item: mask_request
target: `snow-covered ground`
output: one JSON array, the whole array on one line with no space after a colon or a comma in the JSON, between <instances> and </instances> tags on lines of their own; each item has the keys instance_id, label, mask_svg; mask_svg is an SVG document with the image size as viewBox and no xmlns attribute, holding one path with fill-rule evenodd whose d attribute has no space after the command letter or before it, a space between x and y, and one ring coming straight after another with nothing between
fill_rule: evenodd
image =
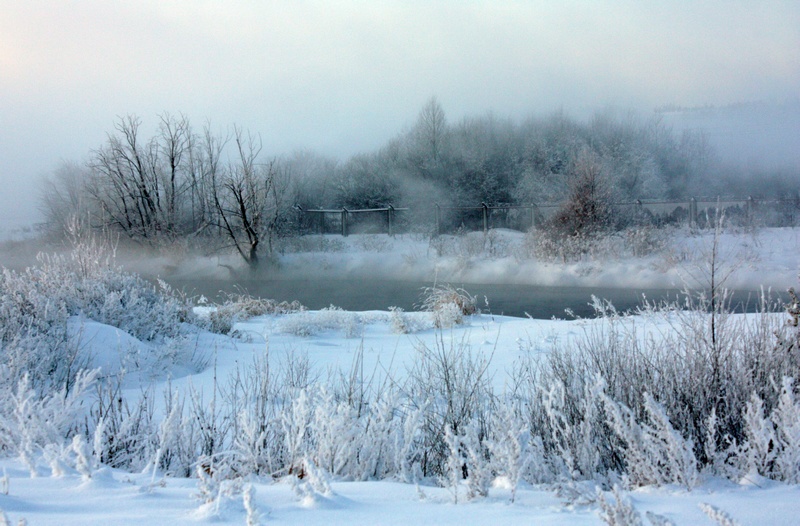
<instances>
[{"instance_id":1,"label":"snow-covered ground","mask_svg":"<svg viewBox=\"0 0 800 526\"><path fill-rule=\"evenodd\" d=\"M514 503L509 503L509 491L500 485L491 489L488 498L453 505L449 490L387 481L353 482L332 482L330 494L304 500L299 499L287 482L254 481L253 486L255 507L261 518L260 524L313 525L519 525L603 525L595 505L568 504L547 488L521 487ZM197 490L195 481L188 479L154 479L148 474L131 474L104 469L87 482L75 474L52 479L47 473L35 479L14 462L4 461L2 465L8 480L8 494L0 494L0 503L12 525L24 517L30 525L84 526L88 524L130 526L138 525L246 524L246 513L241 496L224 500L211 506L201 506L193 496ZM648 511L665 517L677 525L718 525L701 510L700 504L708 504L723 511L742 525L792 526L798 524L798 487L760 481L736 483L710 481L691 492L669 487L640 489L626 495L644 518Z\"/></svg>"},{"instance_id":2,"label":"snow-covered ground","mask_svg":"<svg viewBox=\"0 0 800 526\"><path fill-rule=\"evenodd\" d=\"M291 357L307 357L315 373L323 377L341 370L350 371L357 356L362 356L366 373L403 375L421 343L432 347L442 337L445 344L464 344L491 357L492 381L497 390L505 389L513 363L528 353L547 352L555 342L566 342L605 323L601 320L548 321L479 315L443 332L432 327L412 334L396 334L388 312L313 311L250 319L235 325L236 339L201 332L191 344L205 351L215 365L193 375L178 367L167 371L146 366L150 376L130 376L126 385L132 396L152 381L162 390L169 376L171 390L210 389L216 379L226 378L238 367L246 366L268 349L270 362L277 368ZM465 502L465 487L457 505L449 489L388 481L361 481L332 480L329 492L300 498L287 479L251 479L255 504L264 524L599 524L598 506L557 497L552 487L521 486L512 504L509 488L498 479L486 498ZM23 517L31 524L175 524L245 524L246 513L241 495L225 497L207 505L197 500L198 480L163 476L159 472L130 473L101 467L89 480L69 468L64 475L56 476L42 462L35 477L17 460L0 461L4 478L0 480L0 506L13 524ZM701 503L711 504L743 524L795 525L800 512L800 486L787 485L752 476L738 483L712 478L691 491L678 487L648 487L625 494L643 517L650 511L681 525L715 524L700 508ZM142 356L147 346L111 327L87 321L82 328L88 351L107 374L125 365L120 356ZM430 324L428 313L406 313L408 323ZM663 321L638 320L644 329L663 330ZM303 326L305 335L294 335Z\"/></svg>"},{"instance_id":3,"label":"snow-covered ground","mask_svg":"<svg viewBox=\"0 0 800 526\"><path fill-rule=\"evenodd\" d=\"M496 393L509 389L511 369L531 354L548 353L555 345L565 343L603 326L605 320L532 320L482 314L465 318L465 323L441 330L434 328L430 313L355 312L326 310L262 316L236 322L230 337L197 330L168 361L154 360L147 344L116 328L80 318L71 319L71 330L81 338L81 349L106 376L127 370L124 386L128 396L135 397L150 387L158 399L164 391L213 391L216 382L222 382L239 369L251 367L255 358L267 356L271 367L281 368L290 360L307 359L315 376L327 378L351 372L356 364L374 381L401 378L412 366L420 346L461 345L491 359L489 374ZM263 524L602 524L597 502L574 501L557 494L552 486L521 485L512 504L509 486L502 478L495 481L487 497L466 501L464 487L456 505L452 491L427 482L412 484L395 481L359 481L331 479L329 488L300 497L289 477L251 478L244 481L252 487L252 503ZM424 280L436 273L442 281L506 281L618 285L645 282L651 286L674 286L691 275L708 240L702 236L678 238L666 252L641 258L588 260L567 265L522 261L508 245L520 240L512 233L499 233L494 243L505 246L496 259L486 260L484 247L472 249L463 238L434 256L429 242L408 235L394 239L351 236L337 250L321 254L287 253L280 262L285 269L316 267L322 272L346 272L350 275L379 271L392 275L418 273ZM247 515L241 491L206 504L197 499L198 479L169 477L157 472L130 473L101 467L88 478L69 468L57 474L40 458L34 478L21 459L0 460L0 507L12 524L24 518L30 524L245 524ZM693 491L678 486L646 487L624 493L643 519L649 511L680 525L718 524L700 507L708 503L742 524L800 524L800 487L751 475L735 482L706 476ZM800 233L793 229L778 229L752 234L726 234L727 261L737 261L729 286L753 289L763 285L784 288L796 284ZM642 315L629 320L639 326L643 338L667 329L665 318ZM406 326L406 332L398 331L398 319Z\"/></svg>"}]
</instances>

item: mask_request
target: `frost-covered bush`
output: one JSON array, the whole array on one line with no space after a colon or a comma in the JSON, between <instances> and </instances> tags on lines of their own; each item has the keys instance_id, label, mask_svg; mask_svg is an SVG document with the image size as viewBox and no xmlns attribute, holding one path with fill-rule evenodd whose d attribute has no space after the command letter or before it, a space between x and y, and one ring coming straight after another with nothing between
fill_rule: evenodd
<instances>
[{"instance_id":1,"label":"frost-covered bush","mask_svg":"<svg viewBox=\"0 0 800 526\"><path fill-rule=\"evenodd\" d=\"M117 327L138 339L151 342L157 360L175 350L177 341L184 333L184 322L191 318L186 304L163 283L155 285L137 276L123 272L112 264L113 249L96 241L75 238L72 252L65 255L39 257L39 265L19 272L4 269L0 275L0 356L3 362L0 380L0 449L20 456L33 467L40 452L58 474L69 465L89 477L99 462L126 467L140 467L161 444L154 433L153 409L146 399L129 406L112 379L106 378L98 386L98 395L108 389L107 398L98 396L97 405L89 407L87 390L98 373L86 370L91 358L81 347L80 319L90 319ZM171 451L163 450L165 459L172 455ZM183 438L175 438L172 444L182 443ZM66 441L71 439L74 447L67 447Z\"/></svg>"},{"instance_id":2,"label":"frost-covered bush","mask_svg":"<svg viewBox=\"0 0 800 526\"><path fill-rule=\"evenodd\" d=\"M135 275L123 272L112 264L109 249L91 241L77 241L69 255L39 256L39 265L20 272L3 269L0 275L0 351L14 383L27 373L32 386L44 395L50 387L57 389L73 381L78 371L86 366L86 357L81 355L76 342L70 338L67 322L71 316L79 316L117 327L142 340L163 343L182 334L182 323L191 317L187 305L162 282L157 286Z\"/></svg>"},{"instance_id":3,"label":"frost-covered bush","mask_svg":"<svg viewBox=\"0 0 800 526\"><path fill-rule=\"evenodd\" d=\"M81 371L77 373L73 384L47 393L37 392L31 385L28 375L24 375L16 384L12 384L5 368L1 368L0 374L0 450L18 455L35 474L35 457L49 444L59 444L66 438L73 435L76 431L77 422L85 395L97 376L97 371Z\"/></svg>"},{"instance_id":4,"label":"frost-covered bush","mask_svg":"<svg viewBox=\"0 0 800 526\"><path fill-rule=\"evenodd\" d=\"M60 282L51 280L38 269L29 269L22 274L3 269L0 279L0 353L7 369L7 383L16 384L26 375L36 389L46 386L59 386L74 377L73 364L77 370L83 364L78 363L78 350L69 343L67 324L69 313L67 303L59 297Z\"/></svg>"},{"instance_id":5,"label":"frost-covered bush","mask_svg":"<svg viewBox=\"0 0 800 526\"><path fill-rule=\"evenodd\" d=\"M784 378L779 390L779 400L771 412L766 412L764 402L755 392L745 407L744 414L746 441L738 448L728 451L729 455L737 460L740 468L738 475L755 474L792 483L800 482L800 402L794 379Z\"/></svg>"},{"instance_id":6,"label":"frost-covered bush","mask_svg":"<svg viewBox=\"0 0 800 526\"><path fill-rule=\"evenodd\" d=\"M609 526L641 526L644 524L630 499L625 497L619 487L615 485L612 490L613 496L613 500L609 502L604 493L598 489L596 502L597 501L599 508L599 517Z\"/></svg>"},{"instance_id":7,"label":"frost-covered bush","mask_svg":"<svg viewBox=\"0 0 800 526\"><path fill-rule=\"evenodd\" d=\"M662 406L645 393L645 407L647 419L638 419L630 409L613 401L610 397L603 396L604 404L608 417L608 422L623 443L620 449L625 461L626 472L631 483L636 486L649 485L680 484L690 490L695 486L698 480L697 462L693 450L693 444L673 428Z\"/></svg>"},{"instance_id":8,"label":"frost-covered bush","mask_svg":"<svg viewBox=\"0 0 800 526\"><path fill-rule=\"evenodd\" d=\"M673 234L673 230L666 227L657 227L650 225L638 225L640 226L630 227L622 231L622 235L624 238L624 246L627 247L633 257L642 257L661 252L667 248Z\"/></svg>"},{"instance_id":9,"label":"frost-covered bush","mask_svg":"<svg viewBox=\"0 0 800 526\"><path fill-rule=\"evenodd\" d=\"M563 235L557 230L546 228L534 228L527 233L517 255L521 259L533 258L539 260L565 263L586 260L610 260L625 257L643 257L663 252L669 246L674 230L667 228L659 228L648 225L636 225L617 231L583 232L567 236Z\"/></svg>"},{"instance_id":10,"label":"frost-covered bush","mask_svg":"<svg viewBox=\"0 0 800 526\"><path fill-rule=\"evenodd\" d=\"M421 306L423 310L431 313L436 328L447 328L463 323L464 317L479 313L476 298L463 289L454 287L449 285L437 285L423 289Z\"/></svg>"},{"instance_id":11,"label":"frost-covered bush","mask_svg":"<svg viewBox=\"0 0 800 526\"><path fill-rule=\"evenodd\" d=\"M408 373L405 389L411 406L423 412L422 434L424 455L421 461L422 472L426 475L444 476L447 472L449 452L445 434L448 429L457 436L464 433L472 420L478 420L483 425L489 419L490 408L494 401L488 370L492 356L473 351L465 342L446 342L441 337L432 348L421 343L417 346L417 356Z\"/></svg>"},{"instance_id":12,"label":"frost-covered bush","mask_svg":"<svg viewBox=\"0 0 800 526\"><path fill-rule=\"evenodd\" d=\"M431 320L421 318L418 315L405 313L402 308L396 307L389 307L389 323L393 332L399 334L412 334L420 331L429 329L435 327Z\"/></svg>"},{"instance_id":13,"label":"frost-covered bush","mask_svg":"<svg viewBox=\"0 0 800 526\"><path fill-rule=\"evenodd\" d=\"M276 314L285 314L303 311L306 309L297 301L290 302L256 298L246 295L230 295L225 302L209 312L207 321L199 323L213 332L221 334L229 334L235 323L252 317Z\"/></svg>"},{"instance_id":14,"label":"frost-covered bush","mask_svg":"<svg viewBox=\"0 0 800 526\"><path fill-rule=\"evenodd\" d=\"M791 437L797 411L796 388L791 380L777 387L774 379L799 377L800 360L796 352L787 349L793 327L782 323L779 316L767 311L743 317L718 316L714 325L705 304L690 304L688 311L674 305L646 310L635 322L608 310L603 324L595 324L570 346L557 346L544 358L532 358L517 369L515 384L528 405L532 432L542 437L547 455L571 478L589 479L615 472L626 474L632 484L681 484L691 489L704 471L737 479L751 469L773 478L791 480L800 468L785 470L795 460L776 462L784 444L789 458L794 458L796 447Z\"/></svg>"},{"instance_id":15,"label":"frost-covered bush","mask_svg":"<svg viewBox=\"0 0 800 526\"><path fill-rule=\"evenodd\" d=\"M566 237L559 236L548 229L532 229L526 235L521 252L523 258L533 258L543 261L571 262L578 261L596 253L595 246L599 239L597 235L582 234Z\"/></svg>"},{"instance_id":16,"label":"frost-covered bush","mask_svg":"<svg viewBox=\"0 0 800 526\"><path fill-rule=\"evenodd\" d=\"M360 335L363 328L363 323L359 314L354 312L346 311L338 307L332 306L316 311L303 311L290 314L281 318L277 324L278 331L299 336L310 336L326 330L341 330L349 339Z\"/></svg>"}]
</instances>

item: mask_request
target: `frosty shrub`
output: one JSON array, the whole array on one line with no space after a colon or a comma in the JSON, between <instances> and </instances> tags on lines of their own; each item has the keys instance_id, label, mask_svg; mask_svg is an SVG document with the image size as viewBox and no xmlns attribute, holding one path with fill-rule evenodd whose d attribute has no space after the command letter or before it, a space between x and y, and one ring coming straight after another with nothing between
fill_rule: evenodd
<instances>
[{"instance_id":1,"label":"frosty shrub","mask_svg":"<svg viewBox=\"0 0 800 526\"><path fill-rule=\"evenodd\" d=\"M381 235L376 235L362 234L364 235L359 235L353 238L353 242L355 246L362 250L372 252L389 252L393 247L393 243L391 239Z\"/></svg>"},{"instance_id":2,"label":"frosty shrub","mask_svg":"<svg viewBox=\"0 0 800 526\"><path fill-rule=\"evenodd\" d=\"M393 306L389 308L390 314L390 324L393 332L397 334L407 334L411 331L409 327L408 317L404 313L403 309L398 307Z\"/></svg>"},{"instance_id":3,"label":"frosty shrub","mask_svg":"<svg viewBox=\"0 0 800 526\"><path fill-rule=\"evenodd\" d=\"M429 329L434 327L433 321L426 317L424 318L419 316L415 313L410 314L405 312L402 308L391 306L389 309L388 321L393 332L397 334L412 334L420 331Z\"/></svg>"},{"instance_id":4,"label":"frosty shrub","mask_svg":"<svg viewBox=\"0 0 800 526\"><path fill-rule=\"evenodd\" d=\"M431 313L434 321L434 325L438 328L448 328L463 323L463 317L478 314L477 299L463 289L454 287L449 284L423 288L421 309Z\"/></svg>"},{"instance_id":5,"label":"frosty shrub","mask_svg":"<svg viewBox=\"0 0 800 526\"><path fill-rule=\"evenodd\" d=\"M446 342L441 334L433 348L421 343L417 347L417 356L407 375L407 383L404 390L413 408L423 410L422 434L424 441L422 446L424 454L420 464L424 475L442 476L446 474L449 451L445 436L448 429L455 435L463 434L472 420L477 420L482 426L486 425L494 399L488 370L492 357L473 352L465 342Z\"/></svg>"},{"instance_id":6,"label":"frosty shrub","mask_svg":"<svg viewBox=\"0 0 800 526\"><path fill-rule=\"evenodd\" d=\"M613 488L613 500L609 502L605 495L602 491L598 490L597 495L597 502L600 509L599 514L601 519L609 526L642 526L643 524L641 517L629 499L623 496L622 492L616 484Z\"/></svg>"},{"instance_id":7,"label":"frosty shrub","mask_svg":"<svg viewBox=\"0 0 800 526\"><path fill-rule=\"evenodd\" d=\"M719 526L739 526L739 523L732 518L728 513L721 509L706 503L700 503L699 506L704 513Z\"/></svg>"},{"instance_id":8,"label":"frosty shrub","mask_svg":"<svg viewBox=\"0 0 800 526\"><path fill-rule=\"evenodd\" d=\"M461 259L467 259L480 256L490 256L490 248L498 249L496 241L496 234L485 235L483 232L470 232L460 229L453 235L444 235L446 234L432 236L429 241L429 248L434 251L437 257L455 257Z\"/></svg>"},{"instance_id":9,"label":"frosty shrub","mask_svg":"<svg viewBox=\"0 0 800 526\"><path fill-rule=\"evenodd\" d=\"M649 395L645 395L645 409L647 413L647 421L638 421L630 409L615 402L607 397L603 397L610 424L624 444L621 448L625 458L626 470L632 484L637 486L654 484L659 485L678 483L690 490L696 485L698 478L696 463L691 441L685 440L671 425L662 406L654 401Z\"/></svg>"},{"instance_id":10,"label":"frosty shrub","mask_svg":"<svg viewBox=\"0 0 800 526\"><path fill-rule=\"evenodd\" d=\"M628 248L630 255L634 257L642 257L662 252L668 247L671 238L673 234L673 230L666 227L657 227L645 224L645 225L630 227L622 231L621 234L624 239L624 246Z\"/></svg>"},{"instance_id":11,"label":"frosty shrub","mask_svg":"<svg viewBox=\"0 0 800 526\"><path fill-rule=\"evenodd\" d=\"M598 241L597 234L582 233L570 236L562 236L556 231L546 228L541 229L533 229L526 234L524 245L524 252L530 257L543 261L549 261L565 263L582 260L596 253L595 246Z\"/></svg>"},{"instance_id":12,"label":"frosty shrub","mask_svg":"<svg viewBox=\"0 0 800 526\"><path fill-rule=\"evenodd\" d=\"M795 464L797 446L791 437L798 414L795 384L790 379L776 386L776 378L799 378L800 360L792 345L796 329L766 308L754 315L733 317L726 312L725 302L718 303L715 323L707 302L687 299L685 304L651 307L642 312L635 322L610 310L603 311L604 323L589 325L582 337L566 346L558 345L545 357L532 357L516 370L517 393L527 402L532 433L542 437L547 454L562 465L567 477L589 479L614 472L627 474L633 484L681 484L690 489L696 485L701 471L736 478L752 470L776 479L792 480L798 469L787 471L785 466Z\"/></svg>"},{"instance_id":13,"label":"frosty shrub","mask_svg":"<svg viewBox=\"0 0 800 526\"><path fill-rule=\"evenodd\" d=\"M34 474L35 456L50 444L60 444L65 438L75 434L77 422L86 392L96 379L97 371L81 371L76 374L74 383L69 391L64 387L60 390L43 394L35 391L26 374L14 385L9 385L9 379L5 376L0 384L0 449L18 455ZM2 368L0 374L7 372Z\"/></svg>"},{"instance_id":14,"label":"frosty shrub","mask_svg":"<svg viewBox=\"0 0 800 526\"><path fill-rule=\"evenodd\" d=\"M75 315L117 327L142 340L162 344L183 334L182 323L191 319L191 314L185 302L179 298L162 282L157 286L135 275L126 273L113 265L109 247L91 241L76 240L71 252L65 255L39 255L39 265L20 272L3 269L0 278L0 352L14 382L26 373L33 387L43 394L42 384L58 388L73 381L78 371L86 365L86 357L81 355L67 328L67 320Z\"/></svg>"},{"instance_id":15,"label":"frosty shrub","mask_svg":"<svg viewBox=\"0 0 800 526\"><path fill-rule=\"evenodd\" d=\"M613 230L582 232L566 236L557 229L543 228L534 228L527 233L518 254L521 259L533 258L542 261L567 263L588 260L612 260L624 257L643 257L663 252L668 248L674 230L667 228L659 228L649 225L638 225L619 230Z\"/></svg>"},{"instance_id":16,"label":"frosty shrub","mask_svg":"<svg viewBox=\"0 0 800 526\"><path fill-rule=\"evenodd\" d=\"M363 325L360 315L354 312L344 310L338 307L332 306L316 311L303 311L292 313L280 319L277 326L280 332L302 336L310 336L326 330L340 330L349 338L358 337L363 329Z\"/></svg>"},{"instance_id":17,"label":"frosty shrub","mask_svg":"<svg viewBox=\"0 0 800 526\"><path fill-rule=\"evenodd\" d=\"M466 457L467 473L467 499L474 499L488 496L490 486L493 480L493 463L493 456L486 439L482 434L486 431L481 429L480 423L476 420L472 420L469 425L462 439L462 446Z\"/></svg>"},{"instance_id":18,"label":"frosty shrub","mask_svg":"<svg viewBox=\"0 0 800 526\"><path fill-rule=\"evenodd\" d=\"M754 392L744 411L746 440L740 449L734 451L733 456L737 457L741 467L737 474L756 474L791 483L800 482L800 402L797 398L797 390L793 378L784 378L779 391L779 398L777 404L770 413L765 412L765 402Z\"/></svg>"},{"instance_id":19,"label":"frosty shrub","mask_svg":"<svg viewBox=\"0 0 800 526\"><path fill-rule=\"evenodd\" d=\"M488 441L488 450L491 454L496 471L507 479L511 492L511 503L515 500L517 488L534 456L531 451L537 448L539 442L531 440L530 433L525 421L513 406L507 403L499 404L497 409L493 412L491 422L491 430L495 437Z\"/></svg>"},{"instance_id":20,"label":"frosty shrub","mask_svg":"<svg viewBox=\"0 0 800 526\"><path fill-rule=\"evenodd\" d=\"M248 295L229 295L225 302L209 313L207 323L203 324L209 331L221 334L229 334L236 322L259 316L279 314L285 314L304 311L305 307L296 301L291 302L254 298Z\"/></svg>"}]
</instances>

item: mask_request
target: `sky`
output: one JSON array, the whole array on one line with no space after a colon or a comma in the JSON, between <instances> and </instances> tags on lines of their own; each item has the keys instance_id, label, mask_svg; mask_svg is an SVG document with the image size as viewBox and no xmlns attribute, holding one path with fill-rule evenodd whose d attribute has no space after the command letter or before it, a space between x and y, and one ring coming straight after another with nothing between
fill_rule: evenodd
<instances>
[{"instance_id":1,"label":"sky","mask_svg":"<svg viewBox=\"0 0 800 526\"><path fill-rule=\"evenodd\" d=\"M577 117L608 106L649 112L669 104L686 107L760 101L779 103L800 98L800 2L786 1L611 1L463 1L214 1L0 0L0 224L39 221L36 201L39 178L53 171L62 160L83 162L93 148L99 147L119 116L133 114L143 119L143 130L155 130L159 113L186 114L198 129L208 122L221 131L235 123L261 135L265 152L275 156L304 148L340 158L377 148L412 124L420 108L433 95L439 99L450 122L488 112L516 118L562 110Z\"/></svg>"}]
</instances>

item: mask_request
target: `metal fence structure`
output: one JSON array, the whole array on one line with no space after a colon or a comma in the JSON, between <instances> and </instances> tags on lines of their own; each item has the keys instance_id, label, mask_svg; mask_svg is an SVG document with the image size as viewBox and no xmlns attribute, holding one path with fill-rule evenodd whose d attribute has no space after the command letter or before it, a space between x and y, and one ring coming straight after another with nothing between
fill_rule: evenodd
<instances>
[{"instance_id":1,"label":"metal fence structure","mask_svg":"<svg viewBox=\"0 0 800 526\"><path fill-rule=\"evenodd\" d=\"M635 220L657 224L684 224L701 227L705 226L715 217L717 210L724 211L729 222L742 226L794 226L800 217L800 199L708 198L692 198L685 200L642 200L609 204L616 213ZM481 231L485 233L494 228L504 228L523 231L545 224L563 207L563 203L523 204L500 204L490 205L482 203L478 206L445 206L435 204L433 233L441 234L463 231ZM410 224L422 222L414 221L415 211L410 208L396 208L390 205L382 208L364 209L304 209L296 205L303 233L338 234L345 236L351 233L386 233L390 236L406 230ZM424 214L417 210L417 216L431 217L430 210Z\"/></svg>"},{"instance_id":2,"label":"metal fence structure","mask_svg":"<svg viewBox=\"0 0 800 526\"><path fill-rule=\"evenodd\" d=\"M391 205L384 208L364 209L348 209L344 207L340 209L304 209L298 205L294 207L306 220L300 222L307 233L318 233L322 234L336 232L346 237L353 231L360 233L386 233L392 237L395 233L398 221L397 212L407 212L409 208L396 208Z\"/></svg>"}]
</instances>

